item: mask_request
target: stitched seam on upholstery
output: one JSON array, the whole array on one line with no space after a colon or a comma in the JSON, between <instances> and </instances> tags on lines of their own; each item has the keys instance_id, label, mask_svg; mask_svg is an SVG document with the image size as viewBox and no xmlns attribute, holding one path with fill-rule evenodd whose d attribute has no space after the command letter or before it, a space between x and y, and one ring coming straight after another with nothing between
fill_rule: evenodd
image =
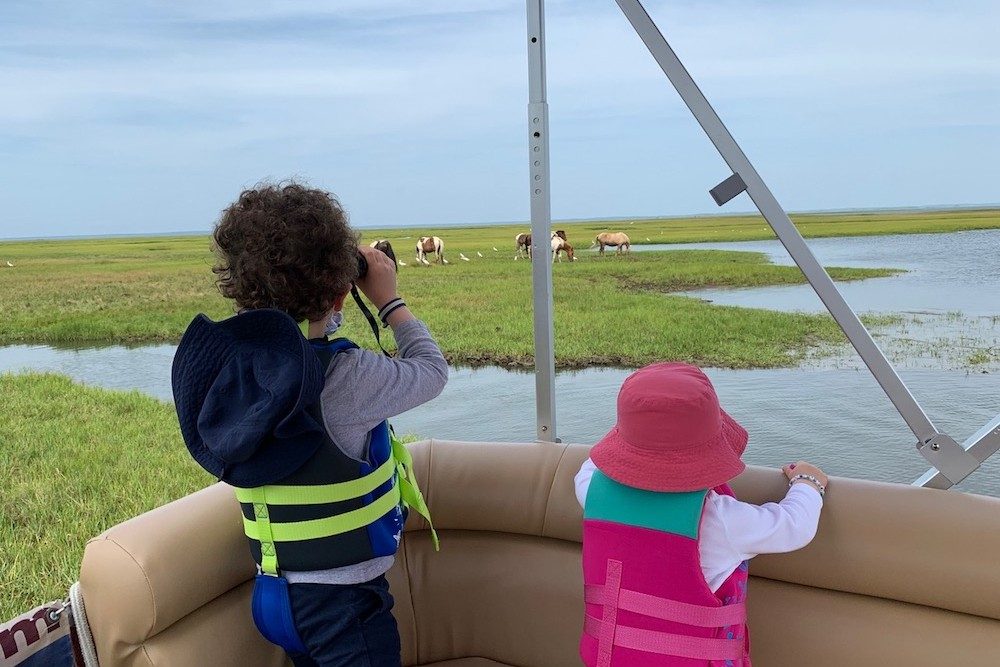
<instances>
[{"instance_id":1,"label":"stitched seam on upholstery","mask_svg":"<svg viewBox=\"0 0 1000 667\"><path fill-rule=\"evenodd\" d=\"M431 479L433 462L434 439L430 439L428 442L428 460L426 482L424 482L427 492L425 499L425 503L429 508L431 505L431 500L434 489Z\"/></svg>"},{"instance_id":2,"label":"stitched seam on upholstery","mask_svg":"<svg viewBox=\"0 0 1000 667\"><path fill-rule=\"evenodd\" d=\"M421 662L419 635L417 623L417 618L416 607L413 594L412 581L412 574L410 570L410 565L408 540L403 539L403 546L404 568L406 575L406 580L409 593L409 600L412 616L412 623L414 642L414 648L415 658L418 664Z\"/></svg>"},{"instance_id":3,"label":"stitched seam on upholstery","mask_svg":"<svg viewBox=\"0 0 1000 667\"><path fill-rule=\"evenodd\" d=\"M186 618L199 612L221 598L229 594L248 583L252 583L254 578L249 578L230 588L202 604L186 612L183 616L161 630L147 639L158 636L165 632Z\"/></svg>"},{"instance_id":4,"label":"stitched seam on upholstery","mask_svg":"<svg viewBox=\"0 0 1000 667\"><path fill-rule=\"evenodd\" d=\"M550 483L550 487L547 494L546 499L545 511L543 517L543 522L539 536L544 537L548 523L552 493L554 489L554 485L560 469L562 462L569 447L569 444L564 444L562 453L560 455L552 475L552 479Z\"/></svg>"},{"instance_id":5,"label":"stitched seam on upholstery","mask_svg":"<svg viewBox=\"0 0 1000 667\"><path fill-rule=\"evenodd\" d=\"M413 577L410 565L408 542L404 539L402 543L404 554L405 568L407 585L409 593L409 601L413 619L412 622L414 641L414 648L415 658L418 664L422 661L419 638L419 629L417 619L417 613L412 583ZM431 482L431 465L435 440L432 438L427 441L428 457L428 462L426 479L423 483L427 494L425 498L425 502L429 508L431 504L431 494L433 490Z\"/></svg>"},{"instance_id":6,"label":"stitched seam on upholstery","mask_svg":"<svg viewBox=\"0 0 1000 667\"><path fill-rule=\"evenodd\" d=\"M153 628L156 624L156 604L149 579L144 569L138 561L126 550L118 543L109 537L106 537L100 540L96 538L90 541L105 541L113 544L123 551L133 560L142 572L148 590L150 594L151 605L154 611L152 624L146 633L147 637L139 645L148 656L145 646L145 641L160 634L168 629L184 618L196 613L216 600L228 594L249 582L252 578L242 581L202 604L190 610L183 616L161 630L155 634L151 634Z\"/></svg>"},{"instance_id":7,"label":"stitched seam on upholstery","mask_svg":"<svg viewBox=\"0 0 1000 667\"><path fill-rule=\"evenodd\" d=\"M106 541L116 546L134 562L141 572L148 591L151 605L153 612L151 625L146 633L146 637L143 642L143 649L145 653L145 648L144 644L145 640L152 636L152 629L156 626L157 614L156 602L148 575L143 567L135 557L119 543L109 536Z\"/></svg>"},{"instance_id":8,"label":"stitched seam on upholstery","mask_svg":"<svg viewBox=\"0 0 1000 667\"><path fill-rule=\"evenodd\" d=\"M996 618L979 614L926 604L865 593L836 588L828 588L757 575L751 575L748 579L748 585L753 583L752 578L821 591L866 598L890 603L917 607L949 614L956 614L967 617L982 619L996 623L1000 620Z\"/></svg>"}]
</instances>

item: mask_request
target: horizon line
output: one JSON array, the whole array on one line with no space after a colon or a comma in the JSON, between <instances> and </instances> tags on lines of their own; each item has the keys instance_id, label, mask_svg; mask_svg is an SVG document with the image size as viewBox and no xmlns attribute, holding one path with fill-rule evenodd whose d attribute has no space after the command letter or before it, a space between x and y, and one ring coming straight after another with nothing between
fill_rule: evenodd
<instances>
[{"instance_id":1,"label":"horizon line","mask_svg":"<svg viewBox=\"0 0 1000 667\"><path fill-rule=\"evenodd\" d=\"M893 213L911 211L983 211L1000 210L1000 202L994 203L901 206L891 207L818 209L788 212L789 216L802 215L869 213ZM197 237L211 234L211 229L201 230L179 230L162 232L93 234L5 237L0 237L0 242L103 239L155 237ZM662 215L599 216L588 218L552 218L551 223L582 223L598 221L657 220L677 220L703 218L762 216L755 210L743 211ZM482 228L521 224L530 225L530 220L502 220L504 221L421 224L359 225L351 227L358 230L407 229L420 227L471 228Z\"/></svg>"}]
</instances>

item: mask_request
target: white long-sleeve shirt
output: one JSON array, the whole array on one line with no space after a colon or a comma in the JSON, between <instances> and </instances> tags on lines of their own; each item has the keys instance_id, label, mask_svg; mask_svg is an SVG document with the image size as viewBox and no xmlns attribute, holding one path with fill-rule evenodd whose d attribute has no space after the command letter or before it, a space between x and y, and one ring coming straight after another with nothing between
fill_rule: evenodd
<instances>
[{"instance_id":1,"label":"white long-sleeve shirt","mask_svg":"<svg viewBox=\"0 0 1000 667\"><path fill-rule=\"evenodd\" d=\"M823 501L817 489L811 484L802 483L792 485L781 502L755 505L709 491L706 498L700 529L699 551L702 572L711 590L716 591L743 561L760 554L789 552L805 547L815 536ZM595 465L588 457L575 478L576 495L580 505L584 506L591 479L596 469Z\"/></svg>"}]
</instances>

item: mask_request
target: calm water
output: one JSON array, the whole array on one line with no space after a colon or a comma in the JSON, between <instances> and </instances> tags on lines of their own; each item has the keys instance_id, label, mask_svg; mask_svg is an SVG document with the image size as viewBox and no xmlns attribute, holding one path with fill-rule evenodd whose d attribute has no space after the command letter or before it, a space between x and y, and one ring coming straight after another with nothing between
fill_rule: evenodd
<instances>
[{"instance_id":1,"label":"calm water","mask_svg":"<svg viewBox=\"0 0 1000 667\"><path fill-rule=\"evenodd\" d=\"M835 362L793 369L742 371L707 369L725 406L752 433L747 462L776 465L800 458L811 459L834 474L907 483L927 470L914 448L914 438L868 372L846 351ZM915 317L905 323L907 337L928 339L928 329L948 339L950 347L977 326L979 335L992 336L992 318L1000 313L1000 231L936 235L812 240L810 245L823 264L846 266L889 266L911 269L907 275L846 285L847 300L859 310L940 314L937 318ZM442 397L393 420L400 432L451 439L525 441L534 438L533 375L494 368L456 368ZM1000 411L1000 373L990 366L968 373L956 358L902 346L890 355L901 364L901 375L939 429L962 441ZM0 371L34 369L63 373L86 383L117 389L136 389L166 400L171 398L169 372L174 346L164 345L133 348L62 349L43 346L0 347ZM590 369L559 374L557 384L559 434L565 441L594 442L613 424L616 392L628 370ZM818 300L806 286L695 293L718 302L792 310L819 310ZM960 488L1000 496L1000 457L995 457ZM763 251L779 263L790 263L777 241L679 246Z\"/></svg>"},{"instance_id":2,"label":"calm water","mask_svg":"<svg viewBox=\"0 0 1000 667\"><path fill-rule=\"evenodd\" d=\"M834 474L909 483L927 469L913 447L914 438L868 372L852 369L786 369L742 371L707 369L725 406L752 433L746 461L774 466L802 457L816 462ZM448 439L526 441L534 439L534 375L493 368L453 368L448 386L439 398L393 420L399 432ZM0 370L34 369L61 372L87 383L118 389L135 388L168 401L171 397L169 369L173 346L68 350L43 347L14 346L0 349ZM907 368L901 374L938 427L961 441L1000 411L1000 375ZM562 440L589 443L601 437L614 422L616 392L629 370L589 369L560 373L557 380L559 434ZM962 488L1000 496L1000 458L975 474Z\"/></svg>"},{"instance_id":3,"label":"calm water","mask_svg":"<svg viewBox=\"0 0 1000 667\"><path fill-rule=\"evenodd\" d=\"M1000 229L956 233L815 239L807 241L818 260L825 266L906 269L908 273L892 277L838 284L845 298L857 312L961 313L968 317L991 317L1000 313ZM689 294L721 304L822 313L825 309L809 285L698 291ZM765 252L774 263L792 265L792 261L779 241L737 242L654 246L658 249L715 249Z\"/></svg>"}]
</instances>

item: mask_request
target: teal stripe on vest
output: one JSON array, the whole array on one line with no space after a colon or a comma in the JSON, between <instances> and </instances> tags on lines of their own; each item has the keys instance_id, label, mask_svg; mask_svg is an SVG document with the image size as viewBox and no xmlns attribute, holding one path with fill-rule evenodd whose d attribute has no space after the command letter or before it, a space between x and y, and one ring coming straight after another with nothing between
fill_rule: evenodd
<instances>
[{"instance_id":1,"label":"teal stripe on vest","mask_svg":"<svg viewBox=\"0 0 1000 667\"><path fill-rule=\"evenodd\" d=\"M707 490L679 493L652 492L631 487L618 483L597 470L591 480L584 508L584 519L601 520L657 530L696 539Z\"/></svg>"}]
</instances>

